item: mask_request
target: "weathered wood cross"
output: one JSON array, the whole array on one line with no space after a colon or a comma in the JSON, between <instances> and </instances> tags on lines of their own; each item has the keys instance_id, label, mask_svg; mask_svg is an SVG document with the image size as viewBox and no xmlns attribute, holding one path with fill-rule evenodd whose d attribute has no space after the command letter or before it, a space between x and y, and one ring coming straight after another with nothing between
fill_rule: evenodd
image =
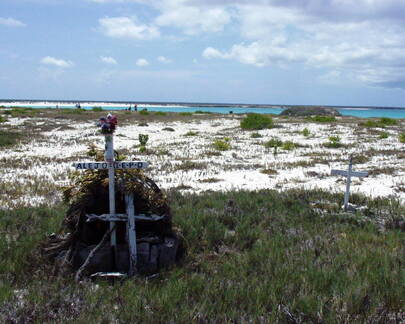
<instances>
[{"instance_id":1,"label":"weathered wood cross","mask_svg":"<svg viewBox=\"0 0 405 324\"><path fill-rule=\"evenodd\" d=\"M74 163L73 165L77 170L88 169L94 169L98 170L103 169L108 169L109 187L109 214L96 215L92 214L86 215L88 220L92 220L97 219L109 222L111 231L110 242L114 252L115 258L117 258L116 244L117 245L115 226L115 222L120 221L125 221L127 224L128 242L129 250L129 273L130 277L136 273L137 253L136 232L135 223L135 219L143 219L146 217L142 215L135 215L133 195L129 194L125 196L126 210L126 214L117 214L115 206L115 169L143 169L148 166L148 162L134 161L129 162L121 161L115 161L114 156L114 151L113 132L109 134L104 134L105 138L105 153L104 155L105 161L101 162L82 162Z\"/></svg>"},{"instance_id":2,"label":"weathered wood cross","mask_svg":"<svg viewBox=\"0 0 405 324\"><path fill-rule=\"evenodd\" d=\"M347 171L345 170L338 170L332 169L331 171L331 175L338 175L346 177L346 189L344 197L344 210L347 211L348 207L350 190L351 178L352 177L366 177L368 176L368 172L364 171L362 172L358 172L352 171L353 162L353 158L351 155L349 161L349 166Z\"/></svg>"}]
</instances>

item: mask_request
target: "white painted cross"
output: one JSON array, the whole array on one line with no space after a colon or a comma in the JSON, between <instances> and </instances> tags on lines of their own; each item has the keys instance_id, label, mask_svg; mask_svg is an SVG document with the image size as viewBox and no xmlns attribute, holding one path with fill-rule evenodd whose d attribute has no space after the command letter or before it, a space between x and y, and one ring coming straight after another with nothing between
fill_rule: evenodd
<instances>
[{"instance_id":1,"label":"white painted cross","mask_svg":"<svg viewBox=\"0 0 405 324\"><path fill-rule=\"evenodd\" d=\"M368 176L368 172L364 171L362 172L358 172L352 171L353 162L353 158L351 155L349 161L349 166L347 171L343 170L338 170L332 169L331 171L331 175L337 175L344 176L347 178L346 183L346 189L344 199L344 210L347 211L348 207L350 190L351 178L352 177L366 177Z\"/></svg>"},{"instance_id":2,"label":"white painted cross","mask_svg":"<svg viewBox=\"0 0 405 324\"><path fill-rule=\"evenodd\" d=\"M127 221L129 250L130 260L130 275L133 275L135 271L136 261L136 244L135 213L133 199L133 195L127 195L125 201L127 206L126 215L120 214L116 214L115 201L115 169L142 169L148 166L148 162L135 161L127 162L114 160L114 156L113 133L109 134L105 134L105 153L104 155L105 161L101 162L82 162L74 163L73 165L77 170L86 169L108 169L109 185L109 214L97 215L86 215L90 219L98 218L98 219L110 222L110 230L112 229L110 241L115 253L115 257L117 257L116 244L116 239L115 222L119 220Z\"/></svg>"}]
</instances>

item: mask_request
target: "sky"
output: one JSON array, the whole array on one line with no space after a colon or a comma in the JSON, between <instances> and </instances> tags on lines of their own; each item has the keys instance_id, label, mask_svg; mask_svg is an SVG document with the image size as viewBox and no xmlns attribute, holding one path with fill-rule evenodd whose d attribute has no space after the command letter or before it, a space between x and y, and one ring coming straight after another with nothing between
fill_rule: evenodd
<instances>
[{"instance_id":1,"label":"sky","mask_svg":"<svg viewBox=\"0 0 405 324\"><path fill-rule=\"evenodd\" d=\"M226 103L385 106L405 107L405 0L0 0L0 99L102 100L181 102L219 102Z\"/></svg>"}]
</instances>

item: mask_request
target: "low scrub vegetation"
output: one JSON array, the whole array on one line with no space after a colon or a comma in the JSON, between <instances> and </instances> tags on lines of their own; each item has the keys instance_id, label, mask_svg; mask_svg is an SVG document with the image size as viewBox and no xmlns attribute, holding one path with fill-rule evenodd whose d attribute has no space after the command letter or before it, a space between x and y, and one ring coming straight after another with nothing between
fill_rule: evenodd
<instances>
[{"instance_id":1,"label":"low scrub vegetation","mask_svg":"<svg viewBox=\"0 0 405 324\"><path fill-rule=\"evenodd\" d=\"M184 235L188 253L177 267L148 278L139 276L111 286L104 282L76 284L70 275L54 275L38 252L41 243L49 234L58 230L66 210L65 206L42 207L0 211L0 230L4 236L0 243L0 266L2 277L0 283L0 323L111 323L244 323L396 323L403 321L403 243L405 236L395 225L394 218L404 214L404 210L399 203L388 199L372 200L353 194L353 202L367 207L368 214L348 214L338 212L343 196L325 192L296 190L281 192L264 190L255 192L206 193L199 195L181 194L177 191L169 192L174 223ZM375 222L376 216L387 215L386 226L382 232Z\"/></svg>"},{"instance_id":2,"label":"low scrub vegetation","mask_svg":"<svg viewBox=\"0 0 405 324\"><path fill-rule=\"evenodd\" d=\"M359 125L364 127L379 128L384 128L387 126L393 126L398 124L398 121L395 119L390 118L386 117L384 117L377 120L371 119L370 119L365 122L360 123Z\"/></svg>"},{"instance_id":3,"label":"low scrub vegetation","mask_svg":"<svg viewBox=\"0 0 405 324\"><path fill-rule=\"evenodd\" d=\"M401 133L399 136L399 140L401 143L405 143L405 133Z\"/></svg>"},{"instance_id":4,"label":"low scrub vegetation","mask_svg":"<svg viewBox=\"0 0 405 324\"><path fill-rule=\"evenodd\" d=\"M336 117L334 116L329 116L318 115L314 116L308 117L306 119L313 122L325 123L334 122L336 121Z\"/></svg>"},{"instance_id":5,"label":"low scrub vegetation","mask_svg":"<svg viewBox=\"0 0 405 324\"><path fill-rule=\"evenodd\" d=\"M266 129L274 127L273 120L272 118L263 114L251 113L250 113L241 121L240 125L242 129L249 130L257 130Z\"/></svg>"},{"instance_id":6,"label":"low scrub vegetation","mask_svg":"<svg viewBox=\"0 0 405 324\"><path fill-rule=\"evenodd\" d=\"M17 143L21 138L21 134L13 132L6 131L0 130L0 147L6 147L11 146Z\"/></svg>"},{"instance_id":7,"label":"low scrub vegetation","mask_svg":"<svg viewBox=\"0 0 405 324\"><path fill-rule=\"evenodd\" d=\"M214 141L212 145L213 145L214 149L218 150L219 151L223 151L230 150L231 148L230 140L227 138L223 139L225 140L221 140L219 139Z\"/></svg>"},{"instance_id":8,"label":"low scrub vegetation","mask_svg":"<svg viewBox=\"0 0 405 324\"><path fill-rule=\"evenodd\" d=\"M97 107L92 107L92 111L99 112L103 111L102 107L99 107L95 106Z\"/></svg>"},{"instance_id":9,"label":"low scrub vegetation","mask_svg":"<svg viewBox=\"0 0 405 324\"><path fill-rule=\"evenodd\" d=\"M323 145L328 148L338 148L343 147L343 144L341 142L341 138L338 136L329 136L328 140L330 141L323 144Z\"/></svg>"}]
</instances>

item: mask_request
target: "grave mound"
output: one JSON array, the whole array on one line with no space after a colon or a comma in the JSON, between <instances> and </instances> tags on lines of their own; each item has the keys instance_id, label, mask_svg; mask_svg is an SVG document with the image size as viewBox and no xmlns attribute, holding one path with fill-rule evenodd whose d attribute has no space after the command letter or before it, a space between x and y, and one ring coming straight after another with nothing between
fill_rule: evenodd
<instances>
[{"instance_id":1,"label":"grave mound","mask_svg":"<svg viewBox=\"0 0 405 324\"><path fill-rule=\"evenodd\" d=\"M106 238L110 233L109 223L91 215L101 215L109 213L109 183L107 170L87 170L75 178L73 185L64 191L64 199L69 207L62 225L61 233L51 235L43 250L44 254L54 262L56 271L76 271L76 279L80 270L80 276L90 276L96 273L104 272L114 272L129 273L129 250L127 222L115 222L116 248L112 248ZM180 233L174 229L172 225L170 209L166 198L154 181L144 175L141 170L133 169L124 169L115 171L115 201L117 214L126 214L125 196L133 195L134 208L136 216L136 247L137 253L136 272L143 274L156 273L159 269L171 266L178 261L183 251Z\"/></svg>"}]
</instances>

